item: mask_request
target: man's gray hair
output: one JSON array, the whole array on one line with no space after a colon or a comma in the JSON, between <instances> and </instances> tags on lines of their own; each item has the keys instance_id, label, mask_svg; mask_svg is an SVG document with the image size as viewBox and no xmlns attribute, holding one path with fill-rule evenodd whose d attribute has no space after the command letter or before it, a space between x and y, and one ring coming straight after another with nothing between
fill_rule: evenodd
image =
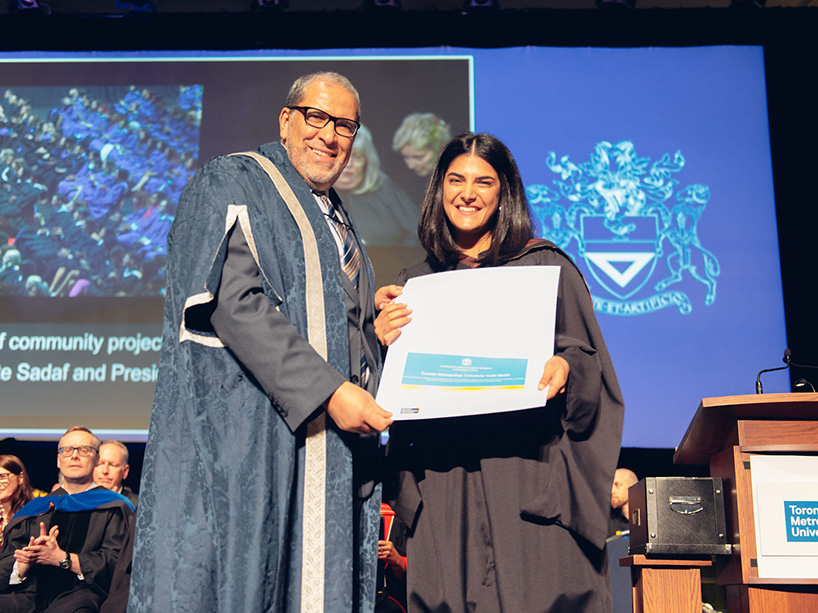
<instances>
[{"instance_id":1,"label":"man's gray hair","mask_svg":"<svg viewBox=\"0 0 818 613\"><path fill-rule=\"evenodd\" d=\"M122 454L123 466L128 465L129 461L129 452L127 447L121 442L117 440L106 440L101 443L100 447L109 444L117 446L120 450Z\"/></svg>"},{"instance_id":2,"label":"man's gray hair","mask_svg":"<svg viewBox=\"0 0 818 613\"><path fill-rule=\"evenodd\" d=\"M304 98L306 89L310 84L317 80L333 83L342 87L354 95L358 109L358 116L354 119L359 120L361 113L361 108L360 97L356 89L346 77L338 73L329 71L321 71L308 74L300 77L294 82L289 91L285 105L288 107L300 105Z\"/></svg>"}]
</instances>

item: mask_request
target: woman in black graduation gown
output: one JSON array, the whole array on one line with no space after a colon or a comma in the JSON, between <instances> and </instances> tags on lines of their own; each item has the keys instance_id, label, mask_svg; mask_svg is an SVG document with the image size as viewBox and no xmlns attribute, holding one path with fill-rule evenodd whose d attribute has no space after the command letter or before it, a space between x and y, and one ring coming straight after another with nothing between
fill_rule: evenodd
<instances>
[{"instance_id":1,"label":"woman in black graduation gown","mask_svg":"<svg viewBox=\"0 0 818 613\"><path fill-rule=\"evenodd\" d=\"M455 137L443 151L428 185L419 224L419 237L428 254L425 261L403 270L395 285L380 289L375 304L382 309L375 325L381 342L388 347L411 320L410 306L400 303L400 288L408 278L449 270L487 266L560 265L554 356L546 362L539 387L549 386L547 407L479 416L394 423L387 453L393 481L387 480L385 497L409 528L407 541L409 611L492 612L611 611L610 587L604 546L607 530L610 488L619 453L624 405L610 358L597 323L587 286L571 259L547 240L534 240L524 189L513 157L504 145L491 135L466 133ZM503 326L503 320L485 322L486 326Z\"/></svg>"}]
</instances>

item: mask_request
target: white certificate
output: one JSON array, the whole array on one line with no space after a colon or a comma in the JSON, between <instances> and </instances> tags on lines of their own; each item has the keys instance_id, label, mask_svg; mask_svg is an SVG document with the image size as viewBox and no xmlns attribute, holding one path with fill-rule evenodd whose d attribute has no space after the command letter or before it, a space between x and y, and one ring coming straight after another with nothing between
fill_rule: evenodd
<instances>
[{"instance_id":1,"label":"white certificate","mask_svg":"<svg viewBox=\"0 0 818 613\"><path fill-rule=\"evenodd\" d=\"M556 266L510 266L450 271L409 279L397 301L412 309L412 321L403 328L401 336L389 347L377 396L377 403L392 413L395 420L412 420L494 413L545 406L548 391L537 389L546 362L553 354L557 294L560 268Z\"/></svg>"}]
</instances>

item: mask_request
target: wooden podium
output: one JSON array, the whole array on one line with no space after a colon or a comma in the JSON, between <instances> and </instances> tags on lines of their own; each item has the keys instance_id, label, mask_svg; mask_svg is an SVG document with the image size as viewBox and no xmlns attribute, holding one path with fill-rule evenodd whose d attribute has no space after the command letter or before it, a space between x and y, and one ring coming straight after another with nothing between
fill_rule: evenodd
<instances>
[{"instance_id":1,"label":"wooden podium","mask_svg":"<svg viewBox=\"0 0 818 613\"><path fill-rule=\"evenodd\" d=\"M726 587L729 613L801 613L818 610L818 577L811 579L769 579L759 578L750 464L750 457L759 454L818 455L818 393L784 393L707 398L702 401L674 455L674 464L709 464L711 477L721 477L724 481L727 528L734 552L718 569L718 582Z\"/></svg>"}]
</instances>

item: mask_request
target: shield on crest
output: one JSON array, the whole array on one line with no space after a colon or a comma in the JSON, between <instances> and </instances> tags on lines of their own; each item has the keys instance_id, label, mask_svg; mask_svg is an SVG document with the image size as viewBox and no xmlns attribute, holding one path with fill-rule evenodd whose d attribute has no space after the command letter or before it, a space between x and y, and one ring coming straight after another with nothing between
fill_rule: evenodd
<instances>
[{"instance_id":1,"label":"shield on crest","mask_svg":"<svg viewBox=\"0 0 818 613\"><path fill-rule=\"evenodd\" d=\"M585 214L581 216L580 223L582 237L580 254L594 278L614 297L625 300L637 293L645 284L652 275L659 257L658 220L655 215L623 216L612 219L604 215Z\"/></svg>"}]
</instances>

